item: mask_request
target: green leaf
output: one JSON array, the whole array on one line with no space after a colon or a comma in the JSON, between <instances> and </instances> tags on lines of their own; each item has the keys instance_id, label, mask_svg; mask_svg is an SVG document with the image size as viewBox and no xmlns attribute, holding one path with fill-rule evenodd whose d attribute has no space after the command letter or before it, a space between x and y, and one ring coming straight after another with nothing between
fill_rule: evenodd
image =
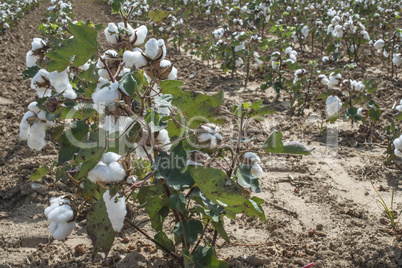
<instances>
[{"instance_id":1,"label":"green leaf","mask_svg":"<svg viewBox=\"0 0 402 268\"><path fill-rule=\"evenodd\" d=\"M89 26L73 24L68 20L69 31L73 34L74 38L63 40L59 46L52 48L54 49L50 51L45 55L52 60L48 62L47 67L47 71L56 71L61 72L65 70L69 65L71 60L73 59L73 66L77 67L85 64L97 51L98 42L97 41L97 31Z\"/></svg>"},{"instance_id":2,"label":"green leaf","mask_svg":"<svg viewBox=\"0 0 402 268\"><path fill-rule=\"evenodd\" d=\"M139 85L140 83L136 77L134 72L134 74L132 74L131 72L123 75L122 79L120 80L119 85L123 85L122 86L126 91L131 98L134 94L134 93L138 92Z\"/></svg>"},{"instance_id":3,"label":"green leaf","mask_svg":"<svg viewBox=\"0 0 402 268\"><path fill-rule=\"evenodd\" d=\"M78 177L78 179L87 176L89 171L93 169L102 157L106 149L105 147L92 147L94 148L82 149L80 150L75 160L76 163L82 163Z\"/></svg>"},{"instance_id":4,"label":"green leaf","mask_svg":"<svg viewBox=\"0 0 402 268\"><path fill-rule=\"evenodd\" d=\"M284 145L282 142L282 134L279 130L275 130L267 139L262 147L267 153L286 154L294 154L309 155L313 149L309 149L304 145L298 142L291 142Z\"/></svg>"},{"instance_id":5,"label":"green leaf","mask_svg":"<svg viewBox=\"0 0 402 268\"><path fill-rule=\"evenodd\" d=\"M224 227L223 222L222 223L223 219L222 220L222 221L217 222L214 222L213 220L212 224L214 228L223 239L229 244L230 244L230 239Z\"/></svg>"},{"instance_id":6,"label":"green leaf","mask_svg":"<svg viewBox=\"0 0 402 268\"><path fill-rule=\"evenodd\" d=\"M154 237L154 239L166 248L172 252L174 252L174 248L175 248L173 241L168 238L166 234L162 231L159 231ZM160 249L157 245L155 246Z\"/></svg>"},{"instance_id":7,"label":"green leaf","mask_svg":"<svg viewBox=\"0 0 402 268\"><path fill-rule=\"evenodd\" d=\"M227 268L230 266L227 262L217 259L214 253L214 251L212 247L207 246L205 247L198 247L194 253L193 255L193 259L195 266L195 268L214 267L219 268Z\"/></svg>"},{"instance_id":8,"label":"green leaf","mask_svg":"<svg viewBox=\"0 0 402 268\"><path fill-rule=\"evenodd\" d=\"M236 172L237 180L237 181L241 187L248 189L250 188L253 192L257 193L261 193L261 189L258 178L254 176L251 172L251 170L252 166L250 165L240 163Z\"/></svg>"},{"instance_id":9,"label":"green leaf","mask_svg":"<svg viewBox=\"0 0 402 268\"><path fill-rule=\"evenodd\" d=\"M43 177L44 176L48 174L50 170L47 166L43 166L41 167L36 169L31 175L29 179L29 181L37 181Z\"/></svg>"},{"instance_id":10,"label":"green leaf","mask_svg":"<svg viewBox=\"0 0 402 268\"><path fill-rule=\"evenodd\" d=\"M62 119L75 119L84 120L97 113L97 111L91 107L87 107L87 105L84 105L79 103L74 106L66 107L62 112L59 118Z\"/></svg>"},{"instance_id":11,"label":"green leaf","mask_svg":"<svg viewBox=\"0 0 402 268\"><path fill-rule=\"evenodd\" d=\"M99 251L104 252L106 256L107 256L112 246L114 240L115 234L109 219L104 200L100 198L87 214L87 233L91 240L94 248L92 255L92 259L93 261L96 255Z\"/></svg>"},{"instance_id":12,"label":"green leaf","mask_svg":"<svg viewBox=\"0 0 402 268\"><path fill-rule=\"evenodd\" d=\"M59 155L58 160L60 165L72 159L75 153L77 153L80 149L81 143L88 132L89 128L87 124L83 121L75 121L71 123L70 128L64 132L60 139L61 147L59 151Z\"/></svg>"},{"instance_id":13,"label":"green leaf","mask_svg":"<svg viewBox=\"0 0 402 268\"><path fill-rule=\"evenodd\" d=\"M186 205L186 199L184 195L184 194L181 193L177 195L173 195L169 196L169 208L172 209L176 209L181 213L183 213L185 209Z\"/></svg>"},{"instance_id":14,"label":"green leaf","mask_svg":"<svg viewBox=\"0 0 402 268\"><path fill-rule=\"evenodd\" d=\"M78 187L78 195L83 197L86 200L92 199L94 197L99 200L100 199L102 198L101 194L97 191L98 187L98 184L92 182L87 179L86 179L81 183L81 187Z\"/></svg>"},{"instance_id":15,"label":"green leaf","mask_svg":"<svg viewBox=\"0 0 402 268\"><path fill-rule=\"evenodd\" d=\"M161 22L166 19L169 15L174 14L177 12L169 11L164 11L154 10L150 12L149 13L149 17L152 21L157 22Z\"/></svg>"},{"instance_id":16,"label":"green leaf","mask_svg":"<svg viewBox=\"0 0 402 268\"><path fill-rule=\"evenodd\" d=\"M160 82L161 92L164 94L169 94L176 98L180 97L183 95L183 91L179 87L183 85L183 82L182 81L170 80L165 80Z\"/></svg>"},{"instance_id":17,"label":"green leaf","mask_svg":"<svg viewBox=\"0 0 402 268\"><path fill-rule=\"evenodd\" d=\"M111 8L112 6L112 13L117 13L121 10L124 5L125 0L114 0L112 3Z\"/></svg>"},{"instance_id":18,"label":"green leaf","mask_svg":"<svg viewBox=\"0 0 402 268\"><path fill-rule=\"evenodd\" d=\"M23 77L23 80L25 80L29 78L33 78L37 73L40 69L39 67L35 65L36 66L29 67L25 69L22 73Z\"/></svg>"},{"instance_id":19,"label":"green leaf","mask_svg":"<svg viewBox=\"0 0 402 268\"><path fill-rule=\"evenodd\" d=\"M234 216L239 213L245 213L252 217L256 214L261 220L266 221L264 213L260 206L260 199L247 199L242 193L240 187L221 170L210 167L196 166L192 166L190 169L194 180L197 184L204 195L214 202L224 207L226 212L230 212L228 216Z\"/></svg>"},{"instance_id":20,"label":"green leaf","mask_svg":"<svg viewBox=\"0 0 402 268\"><path fill-rule=\"evenodd\" d=\"M178 108L184 116L192 119L190 123L190 128L196 128L199 124L203 123L207 120L212 123L222 123L226 121L222 117L218 117L218 106L224 103L224 96L223 89L216 94L209 96L200 92L190 91L184 91L182 97L174 97L172 104Z\"/></svg>"},{"instance_id":21,"label":"green leaf","mask_svg":"<svg viewBox=\"0 0 402 268\"><path fill-rule=\"evenodd\" d=\"M195 183L187 170L185 170L186 166L185 164L187 160L187 153L183 146L181 141L172 151L169 156L165 151L160 152L156 158L152 167L154 173L156 178L162 178L166 179L166 184L176 190L180 190L183 188L187 188L191 187Z\"/></svg>"},{"instance_id":22,"label":"green leaf","mask_svg":"<svg viewBox=\"0 0 402 268\"><path fill-rule=\"evenodd\" d=\"M177 222L175 226L173 231L176 237L178 237L178 238L182 236L184 231L184 236L189 244L194 244L197 240L199 234L202 234L203 230L203 224L199 221L190 219L192 220Z\"/></svg>"}]
</instances>

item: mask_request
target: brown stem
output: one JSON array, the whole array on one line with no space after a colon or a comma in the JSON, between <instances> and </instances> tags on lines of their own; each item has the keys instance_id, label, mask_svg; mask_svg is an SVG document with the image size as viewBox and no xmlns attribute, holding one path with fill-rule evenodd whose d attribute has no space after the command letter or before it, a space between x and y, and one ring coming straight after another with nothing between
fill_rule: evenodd
<instances>
[{"instance_id":1,"label":"brown stem","mask_svg":"<svg viewBox=\"0 0 402 268\"><path fill-rule=\"evenodd\" d=\"M203 237L210 222L210 219L208 219L208 221L204 228L202 233L193 249L191 253L192 254L194 254L195 251L199 245Z\"/></svg>"}]
</instances>

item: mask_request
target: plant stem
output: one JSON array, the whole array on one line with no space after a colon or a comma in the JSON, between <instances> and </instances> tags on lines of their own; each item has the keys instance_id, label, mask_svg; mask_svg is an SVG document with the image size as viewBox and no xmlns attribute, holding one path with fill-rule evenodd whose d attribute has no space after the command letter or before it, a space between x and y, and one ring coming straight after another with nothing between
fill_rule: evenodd
<instances>
[{"instance_id":1,"label":"plant stem","mask_svg":"<svg viewBox=\"0 0 402 268\"><path fill-rule=\"evenodd\" d=\"M142 234L148 239L153 242L153 243L159 247L166 253L170 255L176 259L179 259L179 257L175 254L169 250L165 247L150 236L144 231L136 225L129 220L127 219L125 219L125 222L129 224L138 231Z\"/></svg>"},{"instance_id":2,"label":"plant stem","mask_svg":"<svg viewBox=\"0 0 402 268\"><path fill-rule=\"evenodd\" d=\"M208 221L204 228L202 233L193 249L191 253L192 254L194 254L195 251L199 245L203 237L210 222L210 219L208 219Z\"/></svg>"},{"instance_id":3,"label":"plant stem","mask_svg":"<svg viewBox=\"0 0 402 268\"><path fill-rule=\"evenodd\" d=\"M241 145L242 131L244 116L242 113L240 120L239 126L238 137L237 146L235 154L230 171L229 172L228 177L230 178L232 174L234 169L236 166L240 150Z\"/></svg>"}]
</instances>

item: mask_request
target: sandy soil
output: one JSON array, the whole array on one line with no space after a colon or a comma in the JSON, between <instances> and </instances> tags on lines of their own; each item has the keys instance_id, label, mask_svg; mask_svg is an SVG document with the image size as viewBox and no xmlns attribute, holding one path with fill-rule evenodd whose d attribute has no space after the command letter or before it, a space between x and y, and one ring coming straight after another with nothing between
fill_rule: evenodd
<instances>
[{"instance_id":1,"label":"sandy soil","mask_svg":"<svg viewBox=\"0 0 402 268\"><path fill-rule=\"evenodd\" d=\"M350 133L350 124L342 121L330 126L325 135L320 137L315 116L303 118L289 115L286 109L287 102L275 102L272 92L260 92L257 82L251 82L248 89L243 89L241 81L231 79L220 71L186 55L171 52L170 58L179 70L179 80L186 81L182 89L215 92L224 88L227 107L237 103L262 99L278 111L276 115L270 117L260 125L251 125L251 135L255 135L256 141L263 142L264 136L261 130L269 134L274 128L281 129L286 139L303 141L315 150L311 156L298 157L278 156L268 156L263 159L266 175L260 180L263 192L257 195L266 200L264 208L269 223L243 217L226 221L226 226L233 244L229 245L218 239L217 253L220 258L228 260L232 267L300 267L310 262L315 262L317 267L402 267L402 255L400 237L389 232L387 220L376 202L377 197L370 183L370 179L378 186L383 185L381 195L389 203L393 186L398 184L401 172L384 166L386 146L380 135L372 146L365 144L366 135L357 131ZM19 74L25 69L25 55L33 38L39 36L37 26L50 1L44 3L24 17L15 28L0 36L0 55L3 63L0 75L0 267L102 267L102 257L99 253L93 265L90 260L91 246L85 230L85 220L79 221L78 226L66 242L53 241L48 230L48 223L43 212L50 198L70 190L68 186L54 182L54 177L48 176L35 184L27 181L31 173L39 166L51 163L57 156L55 145L50 142L42 152L31 151L18 136L18 125L27 106L34 98L34 93ZM116 240L110 254L120 267L174 267L149 241L128 226ZM377 99L384 109L384 119L389 118L394 101L402 97L401 82L389 80L378 67L379 62L371 62L368 68L359 68L354 72L357 77L367 76L379 80ZM75 10L77 20L91 20L97 23L117 22L106 5L95 1L77 0ZM145 213L139 210L133 213L132 219L148 232L153 233ZM395 210L399 212L402 208L401 190L396 187ZM382 135L387 122L383 121L377 128ZM323 105L317 101L316 107L311 109L323 110ZM307 127L303 130L300 126L305 123ZM166 227L171 227L169 221Z\"/></svg>"}]
</instances>

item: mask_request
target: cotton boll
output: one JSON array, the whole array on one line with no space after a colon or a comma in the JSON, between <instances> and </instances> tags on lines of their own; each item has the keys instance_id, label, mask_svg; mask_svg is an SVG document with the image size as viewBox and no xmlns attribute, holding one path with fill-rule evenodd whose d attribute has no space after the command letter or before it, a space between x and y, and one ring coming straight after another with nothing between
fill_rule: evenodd
<instances>
[{"instance_id":1,"label":"cotton boll","mask_svg":"<svg viewBox=\"0 0 402 268\"><path fill-rule=\"evenodd\" d=\"M392 61L394 65L398 67L401 66L402 62L402 58L401 53L397 53L393 54L393 59Z\"/></svg>"},{"instance_id":2,"label":"cotton boll","mask_svg":"<svg viewBox=\"0 0 402 268\"><path fill-rule=\"evenodd\" d=\"M36 114L32 111L27 111L29 112L25 113L21 121L20 126L19 125L20 131L19 135L22 141L23 140L27 140L29 136L29 133L31 126L27 120L28 118L32 117L36 117Z\"/></svg>"},{"instance_id":3,"label":"cotton boll","mask_svg":"<svg viewBox=\"0 0 402 268\"><path fill-rule=\"evenodd\" d=\"M357 111L357 115L362 116L363 116L363 108L358 108Z\"/></svg>"},{"instance_id":4,"label":"cotton boll","mask_svg":"<svg viewBox=\"0 0 402 268\"><path fill-rule=\"evenodd\" d=\"M177 78L178 70L174 67L172 67L172 69L167 78L167 80L176 80Z\"/></svg>"},{"instance_id":5,"label":"cotton boll","mask_svg":"<svg viewBox=\"0 0 402 268\"><path fill-rule=\"evenodd\" d=\"M309 34L309 28L306 24L301 30L302 35L306 38Z\"/></svg>"},{"instance_id":6,"label":"cotton boll","mask_svg":"<svg viewBox=\"0 0 402 268\"><path fill-rule=\"evenodd\" d=\"M31 80L31 88L35 90L36 90L41 87L43 87L42 85L46 83L46 79L47 81L49 78L49 73L44 69L40 69Z\"/></svg>"},{"instance_id":7,"label":"cotton boll","mask_svg":"<svg viewBox=\"0 0 402 268\"><path fill-rule=\"evenodd\" d=\"M386 50L383 50L383 56L386 58L388 58L389 54Z\"/></svg>"},{"instance_id":8,"label":"cotton boll","mask_svg":"<svg viewBox=\"0 0 402 268\"><path fill-rule=\"evenodd\" d=\"M48 213L47 217L49 221L59 223L67 222L73 219L74 217L74 212L70 206L66 204L62 205L60 205L58 206Z\"/></svg>"},{"instance_id":9,"label":"cotton boll","mask_svg":"<svg viewBox=\"0 0 402 268\"><path fill-rule=\"evenodd\" d=\"M329 61L329 57L325 56L322 58L322 62L325 63Z\"/></svg>"},{"instance_id":10,"label":"cotton boll","mask_svg":"<svg viewBox=\"0 0 402 268\"><path fill-rule=\"evenodd\" d=\"M90 65L90 63L88 62L83 65L79 66L78 65L78 70L82 72L83 72L89 69Z\"/></svg>"},{"instance_id":11,"label":"cotton boll","mask_svg":"<svg viewBox=\"0 0 402 268\"><path fill-rule=\"evenodd\" d=\"M31 44L31 48L32 46L31 50L33 51L43 48L44 44L42 39L40 38L34 38L32 43Z\"/></svg>"},{"instance_id":12,"label":"cotton boll","mask_svg":"<svg viewBox=\"0 0 402 268\"><path fill-rule=\"evenodd\" d=\"M107 28L104 31L107 40L111 45L117 44L117 41L119 37L118 29L116 25L113 23L109 23Z\"/></svg>"},{"instance_id":13,"label":"cotton boll","mask_svg":"<svg viewBox=\"0 0 402 268\"><path fill-rule=\"evenodd\" d=\"M137 46L143 44L147 35L148 31L147 27L143 25L136 29L135 30L135 34L137 38L134 44L133 45ZM135 39L135 37L132 38Z\"/></svg>"},{"instance_id":14,"label":"cotton boll","mask_svg":"<svg viewBox=\"0 0 402 268\"><path fill-rule=\"evenodd\" d=\"M70 89L71 88L72 90L72 86L69 80L67 69L62 72L56 72L58 71L50 72L49 75L49 80L54 89L59 93L63 93L62 92Z\"/></svg>"},{"instance_id":15,"label":"cotton boll","mask_svg":"<svg viewBox=\"0 0 402 268\"><path fill-rule=\"evenodd\" d=\"M124 196L120 197L119 198L117 194L111 198L109 190L106 190L104 194L103 193L103 198L105 203L108 215L108 217L111 223L113 228L116 232L120 232L124 225L124 220L127 213L126 206L125 198ZM118 201L116 203L116 197L118 197Z\"/></svg>"},{"instance_id":16,"label":"cotton boll","mask_svg":"<svg viewBox=\"0 0 402 268\"><path fill-rule=\"evenodd\" d=\"M73 99L77 98L77 94L76 93L73 89L71 83L64 91L62 95L63 95L64 98L69 99Z\"/></svg>"},{"instance_id":17,"label":"cotton boll","mask_svg":"<svg viewBox=\"0 0 402 268\"><path fill-rule=\"evenodd\" d=\"M34 52L33 51L29 51L26 56L26 62L27 68L31 67L36 66L36 61L38 60L39 56L37 56L33 55Z\"/></svg>"},{"instance_id":18,"label":"cotton boll","mask_svg":"<svg viewBox=\"0 0 402 268\"><path fill-rule=\"evenodd\" d=\"M94 103L94 107L98 112L102 114L104 111L105 107L113 103L115 99L119 99L119 93L117 89L118 83L119 82L115 82L112 86L106 87L100 88L102 89L98 89L92 94L92 98Z\"/></svg>"},{"instance_id":19,"label":"cotton boll","mask_svg":"<svg viewBox=\"0 0 402 268\"><path fill-rule=\"evenodd\" d=\"M108 152L102 156L102 158L92 170L88 174L88 179L93 182L103 182L107 183L112 182L117 182L123 180L126 174L124 167L119 163L117 162L121 156L112 152Z\"/></svg>"},{"instance_id":20,"label":"cotton boll","mask_svg":"<svg viewBox=\"0 0 402 268\"><path fill-rule=\"evenodd\" d=\"M381 39L377 40L374 44L374 48L377 49L381 49L383 48L385 44L384 40Z\"/></svg>"},{"instance_id":21,"label":"cotton boll","mask_svg":"<svg viewBox=\"0 0 402 268\"><path fill-rule=\"evenodd\" d=\"M127 134L133 126L133 124L131 125L133 121L133 119L129 117L125 116L120 116L116 119L115 117L110 116L106 116L104 125L104 129L108 132L110 133L119 132L121 135L124 131L126 135ZM130 129L127 128L130 126Z\"/></svg>"},{"instance_id":22,"label":"cotton boll","mask_svg":"<svg viewBox=\"0 0 402 268\"><path fill-rule=\"evenodd\" d=\"M41 111L41 109L36 105L39 104L35 101L33 102L32 102L28 105L28 109L36 114L40 113Z\"/></svg>"},{"instance_id":23,"label":"cotton boll","mask_svg":"<svg viewBox=\"0 0 402 268\"><path fill-rule=\"evenodd\" d=\"M323 75L319 75L318 78L321 84L324 85L328 85L329 81L327 77L326 76L322 74Z\"/></svg>"},{"instance_id":24,"label":"cotton boll","mask_svg":"<svg viewBox=\"0 0 402 268\"><path fill-rule=\"evenodd\" d=\"M112 164L110 163L118 161L121 157L121 156L113 152L108 152L104 154L103 155L101 159L101 161L105 163L106 164Z\"/></svg>"},{"instance_id":25,"label":"cotton boll","mask_svg":"<svg viewBox=\"0 0 402 268\"><path fill-rule=\"evenodd\" d=\"M245 49L245 47L244 42L241 42L241 44L236 46L235 46L234 50L236 51L234 52L238 52L244 49Z\"/></svg>"},{"instance_id":26,"label":"cotton boll","mask_svg":"<svg viewBox=\"0 0 402 268\"><path fill-rule=\"evenodd\" d=\"M107 70L105 69L100 69L99 71L98 69L98 74L101 78L109 80L110 78L110 76Z\"/></svg>"},{"instance_id":27,"label":"cotton boll","mask_svg":"<svg viewBox=\"0 0 402 268\"><path fill-rule=\"evenodd\" d=\"M243 65L243 61L242 58L237 58L239 59L236 59L235 63L237 67L239 67Z\"/></svg>"},{"instance_id":28,"label":"cotton boll","mask_svg":"<svg viewBox=\"0 0 402 268\"><path fill-rule=\"evenodd\" d=\"M35 122L31 127L29 131L29 136L27 142L28 146L32 149L40 151L43 147L47 146L46 145L45 137L46 135L46 129L45 124L44 124L40 122Z\"/></svg>"},{"instance_id":29,"label":"cotton boll","mask_svg":"<svg viewBox=\"0 0 402 268\"><path fill-rule=\"evenodd\" d=\"M154 60L158 55L159 51L158 42L155 38L150 38L145 45L145 55L152 60Z\"/></svg>"},{"instance_id":30,"label":"cotton boll","mask_svg":"<svg viewBox=\"0 0 402 268\"><path fill-rule=\"evenodd\" d=\"M60 224L54 223L56 226L53 225L52 229L55 228L54 231L53 233L52 231L52 236L57 240L63 240L72 233L73 229L75 228L76 224L75 222L66 222L62 223L58 223ZM51 230L50 228L49 226L49 230Z\"/></svg>"},{"instance_id":31,"label":"cotton boll","mask_svg":"<svg viewBox=\"0 0 402 268\"><path fill-rule=\"evenodd\" d=\"M341 79L341 74L339 73L337 74L331 73L329 77L328 87L330 88L334 88L333 87L338 85L340 83Z\"/></svg>"},{"instance_id":32,"label":"cotton boll","mask_svg":"<svg viewBox=\"0 0 402 268\"><path fill-rule=\"evenodd\" d=\"M145 66L148 64L146 59L144 57L141 52L137 51L132 52L130 51L125 51L123 55L123 59L127 68L132 68L135 64L136 68L140 68Z\"/></svg>"}]
</instances>

